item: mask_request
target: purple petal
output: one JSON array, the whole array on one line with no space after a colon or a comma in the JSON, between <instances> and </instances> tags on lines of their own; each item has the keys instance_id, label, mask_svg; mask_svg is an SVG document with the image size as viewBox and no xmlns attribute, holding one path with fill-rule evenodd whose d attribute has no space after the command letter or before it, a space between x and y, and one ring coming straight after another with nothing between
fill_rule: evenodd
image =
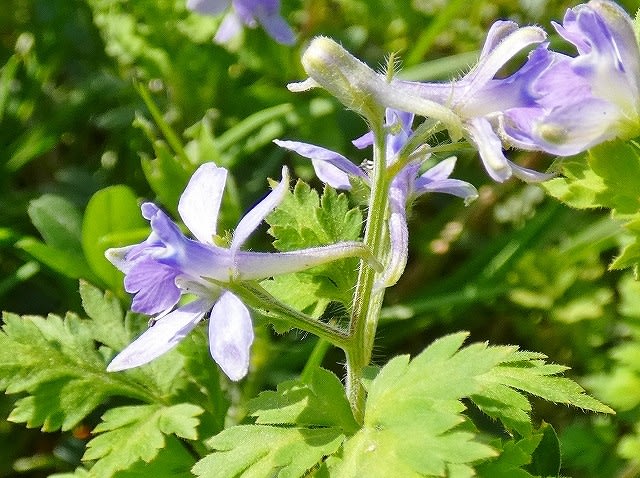
<instances>
[{"instance_id":1,"label":"purple petal","mask_svg":"<svg viewBox=\"0 0 640 478\"><path fill-rule=\"evenodd\" d=\"M213 15L217 15L223 11L230 6L232 0L188 0L186 5L188 9L202 14Z\"/></svg>"},{"instance_id":2,"label":"purple petal","mask_svg":"<svg viewBox=\"0 0 640 478\"><path fill-rule=\"evenodd\" d=\"M330 245L287 252L270 253L258 252L238 251L234 257L235 261L234 280L259 280L282 274L306 270L313 267L349 257L366 257L366 247L360 242L342 242ZM228 278L219 280L228 280Z\"/></svg>"},{"instance_id":3,"label":"purple petal","mask_svg":"<svg viewBox=\"0 0 640 478\"><path fill-rule=\"evenodd\" d=\"M366 179L366 175L361 169L339 153L321 147L306 143L294 141L274 140L274 143L283 148L293 151L306 158L329 163L338 169L349 175L361 177Z\"/></svg>"},{"instance_id":4,"label":"purple petal","mask_svg":"<svg viewBox=\"0 0 640 478\"><path fill-rule=\"evenodd\" d=\"M398 281L405 269L408 256L408 230L406 212L408 198L412 191L412 185L420 164L416 162L409 164L398 173L392 182L389 191L390 218L388 223L390 243L390 250L383 274L376 282L375 288L390 287Z\"/></svg>"},{"instance_id":5,"label":"purple petal","mask_svg":"<svg viewBox=\"0 0 640 478\"><path fill-rule=\"evenodd\" d=\"M516 110L508 112L504 117L503 128L510 141L522 149L540 149L552 154L563 156L573 155L585 150L603 141L613 139L618 131L610 126L615 119L620 120L620 112L616 106L605 100L594 98L586 98L577 103L558 108L547 115L540 116L532 115L528 110Z\"/></svg>"},{"instance_id":6,"label":"purple petal","mask_svg":"<svg viewBox=\"0 0 640 478\"><path fill-rule=\"evenodd\" d=\"M174 282L180 271L172 267L161 264L151 259L142 259L133 263L124 280L124 287L127 292L135 294L131 307L131 311L153 315L162 312L173 307L178 301L181 295L180 290Z\"/></svg>"},{"instance_id":7,"label":"purple petal","mask_svg":"<svg viewBox=\"0 0 640 478\"><path fill-rule=\"evenodd\" d=\"M313 159L311 161L317 177L323 182L338 190L351 190L351 184L349 179L349 175L331 164L331 163L319 160Z\"/></svg>"},{"instance_id":8,"label":"purple petal","mask_svg":"<svg viewBox=\"0 0 640 478\"><path fill-rule=\"evenodd\" d=\"M453 195L464 199L466 205L478 197L478 191L473 185L465 181L454 179L445 179L437 181L421 184L420 186L416 186L416 194L418 195L430 192L433 193L443 193Z\"/></svg>"},{"instance_id":9,"label":"purple petal","mask_svg":"<svg viewBox=\"0 0 640 478\"><path fill-rule=\"evenodd\" d=\"M474 200L478 197L478 193L475 187L467 182L455 179L448 179L453 170L456 162L456 157L449 157L428 170L415 180L414 186L415 194L419 195L430 192L450 194L464 199L466 204Z\"/></svg>"},{"instance_id":10,"label":"purple petal","mask_svg":"<svg viewBox=\"0 0 640 478\"><path fill-rule=\"evenodd\" d=\"M519 27L517 23L509 21L498 20L491 26L483 46L479 59L482 60L488 56L505 38L516 31Z\"/></svg>"},{"instance_id":11,"label":"purple petal","mask_svg":"<svg viewBox=\"0 0 640 478\"><path fill-rule=\"evenodd\" d=\"M198 240L211 245L216 232L218 216L227 176L227 169L216 167L212 162L202 165L195 171L180 198L178 210L184 223Z\"/></svg>"},{"instance_id":12,"label":"purple petal","mask_svg":"<svg viewBox=\"0 0 640 478\"><path fill-rule=\"evenodd\" d=\"M198 323L211 307L212 303L206 300L196 300L162 317L151 327L115 357L107 367L107 371L111 372L129 369L148 363L176 346Z\"/></svg>"},{"instance_id":13,"label":"purple petal","mask_svg":"<svg viewBox=\"0 0 640 478\"><path fill-rule=\"evenodd\" d=\"M218 29L213 41L219 44L223 44L228 42L238 35L239 35L242 30L242 22L235 12L230 12L225 15Z\"/></svg>"},{"instance_id":14,"label":"purple petal","mask_svg":"<svg viewBox=\"0 0 640 478\"><path fill-rule=\"evenodd\" d=\"M374 141L374 137L373 132L370 131L352 141L352 143L355 147L359 149L363 149L372 145Z\"/></svg>"},{"instance_id":15,"label":"purple petal","mask_svg":"<svg viewBox=\"0 0 640 478\"><path fill-rule=\"evenodd\" d=\"M541 173L518 165L510 161L510 165L514 176L526 182L540 182L548 180L556 176L555 174L545 173Z\"/></svg>"},{"instance_id":16,"label":"purple petal","mask_svg":"<svg viewBox=\"0 0 640 478\"><path fill-rule=\"evenodd\" d=\"M288 168L282 167L282 180L268 195L255 206L241 219L234 232L233 239L230 248L234 254L248 238L270 212L273 211L284 198L289 186Z\"/></svg>"},{"instance_id":17,"label":"purple petal","mask_svg":"<svg viewBox=\"0 0 640 478\"><path fill-rule=\"evenodd\" d=\"M530 26L519 28L508 35L488 53L486 57L467 75L470 80L466 87L466 92L465 97L472 97L480 89L495 77L496 73L510 60L524 49L532 45L540 43L546 39L546 34L541 28ZM466 101L461 98L457 101Z\"/></svg>"},{"instance_id":18,"label":"purple petal","mask_svg":"<svg viewBox=\"0 0 640 478\"><path fill-rule=\"evenodd\" d=\"M258 15L258 20L264 29L273 39L279 43L287 45L293 45L295 42L295 35L292 29L282 17L278 14L272 14L270 15Z\"/></svg>"},{"instance_id":19,"label":"purple petal","mask_svg":"<svg viewBox=\"0 0 640 478\"><path fill-rule=\"evenodd\" d=\"M249 312L245 305L233 294L227 291L223 293L212 309L209 321L209 345L211 355L226 375L233 381L237 381L245 377L249 369L250 357L250 350L254 337L252 324Z\"/></svg>"},{"instance_id":20,"label":"purple petal","mask_svg":"<svg viewBox=\"0 0 640 478\"><path fill-rule=\"evenodd\" d=\"M449 178L453 171L454 170L457 159L456 157L450 157L441 161L434 166L429 169L424 173L416 180L416 184L424 182L431 182L443 180Z\"/></svg>"}]
</instances>

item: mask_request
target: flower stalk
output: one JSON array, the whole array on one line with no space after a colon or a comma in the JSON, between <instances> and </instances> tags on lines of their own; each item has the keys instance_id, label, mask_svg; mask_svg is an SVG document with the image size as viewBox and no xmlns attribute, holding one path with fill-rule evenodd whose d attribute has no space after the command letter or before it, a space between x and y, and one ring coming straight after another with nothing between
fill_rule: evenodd
<instances>
[{"instance_id":1,"label":"flower stalk","mask_svg":"<svg viewBox=\"0 0 640 478\"><path fill-rule=\"evenodd\" d=\"M357 421L362 422L364 415L365 392L362 382L364 369L370 362L379 315L384 295L385 288L374 289L376 272L366 261L361 261L359 273L354 295L349 329L350 343L345 350L347 361L346 391L352 410ZM371 180L371 189L364 241L374 257L383 262L386 252L384 246L384 233L387 225L389 180L385 161L386 141L383 124L379 123L370 125L374 136L373 158L374 168Z\"/></svg>"}]
</instances>

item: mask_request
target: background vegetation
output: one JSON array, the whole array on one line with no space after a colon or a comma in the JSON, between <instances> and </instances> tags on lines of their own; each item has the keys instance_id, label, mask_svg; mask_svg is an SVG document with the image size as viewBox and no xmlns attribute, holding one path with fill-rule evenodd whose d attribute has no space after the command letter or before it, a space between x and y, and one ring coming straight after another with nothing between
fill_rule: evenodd
<instances>
[{"instance_id":1,"label":"background vegetation","mask_svg":"<svg viewBox=\"0 0 640 478\"><path fill-rule=\"evenodd\" d=\"M137 198L152 199L172 211L190 174L202 162L213 161L230 169L234 180L223 209L223 226L229 228L265 191L265 176L278 177L281 163L291 165L295 175L315 184L311 164L272 145L273 138L297 139L345 152L357 163L367 158L348 142L366 131L363 121L323 93L291 94L284 85L305 77L298 60L307 41L318 34L331 36L372 67L383 63L388 52L400 52L403 77L421 80L440 80L459 76L474 63L489 25L499 17L548 26L576 2L553 0L397 0L389 3L364 0L283 0L283 14L299 34L296 48L273 43L262 30L246 30L243 37L224 47L211 42L219 20L189 13L181 0L5 0L0 16L0 272L0 309L21 314L82 313L77 279L114 292L126 308L129 299L121 288L122 277L102 257L104 249L127 238L139 241L146 233L137 208ZM413 208L410 261L402 281L388 293L376 359L383 363L398 353L416 353L437 336L467 329L473 338L545 353L551 361L571 366L568 375L618 412L612 417L547 405L536 408L535 422L551 422L561 438L564 475L591 477L640 476L640 287L632 271L607 271L611 260L630 239L607 210L574 210L545 195L543 189L513 180L501 185L489 181L475 153L460 156L455 176L479 186L480 199L467 208L447 197L432 197ZM76 468L100 411L69 432L46 433L5 421L18 396L0 395L0 476L41 476ZM247 397L301 373L315 340L292 333L277 337L265 326L259 330L253 358L260 370L240 386ZM554 159L540 154L518 153L518 161L545 170ZM330 351L323 364L341 376L341 355ZM631 11L638 6L631 0L620 3Z\"/></svg>"}]
</instances>

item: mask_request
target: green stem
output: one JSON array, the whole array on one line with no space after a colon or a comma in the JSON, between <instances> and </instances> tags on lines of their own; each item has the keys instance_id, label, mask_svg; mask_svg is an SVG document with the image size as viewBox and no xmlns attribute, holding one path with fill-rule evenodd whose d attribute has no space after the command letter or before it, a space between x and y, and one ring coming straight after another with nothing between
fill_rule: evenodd
<instances>
[{"instance_id":1,"label":"green stem","mask_svg":"<svg viewBox=\"0 0 640 478\"><path fill-rule=\"evenodd\" d=\"M184 165L190 164L190 161L179 137L167 122L160 111L147 88L141 82L134 82L134 86L145 103L151 115L164 136L167 142Z\"/></svg>"},{"instance_id":2,"label":"green stem","mask_svg":"<svg viewBox=\"0 0 640 478\"><path fill-rule=\"evenodd\" d=\"M321 366L323 360L326 354L331 347L331 343L326 340L319 338L316 343L308 359L300 376L301 381L306 382L310 381L314 371Z\"/></svg>"},{"instance_id":3,"label":"green stem","mask_svg":"<svg viewBox=\"0 0 640 478\"><path fill-rule=\"evenodd\" d=\"M348 398L356 420L362 423L364 415L365 391L361 381L364 369L370 363L377 324L384 294L384 289L374 290L376 272L367 262L361 260L358 278L354 295L349 331L349 345L345 348L347 367L346 389ZM371 192L364 241L374 257L383 263L384 255L384 228L387 223L388 191L389 181L386 169L385 146L385 137L383 124L371 125L375 140L373 155L374 169L371 184Z\"/></svg>"},{"instance_id":4,"label":"green stem","mask_svg":"<svg viewBox=\"0 0 640 478\"><path fill-rule=\"evenodd\" d=\"M345 332L337 329L330 325L303 313L283 303L277 299L257 283L242 282L244 283L227 283L218 285L235 293L255 309L260 311L265 316L276 319L284 319L294 327L314 334L322 339L324 339L336 346L344 349L349 343L349 338ZM212 283L218 283L210 279Z\"/></svg>"}]
</instances>

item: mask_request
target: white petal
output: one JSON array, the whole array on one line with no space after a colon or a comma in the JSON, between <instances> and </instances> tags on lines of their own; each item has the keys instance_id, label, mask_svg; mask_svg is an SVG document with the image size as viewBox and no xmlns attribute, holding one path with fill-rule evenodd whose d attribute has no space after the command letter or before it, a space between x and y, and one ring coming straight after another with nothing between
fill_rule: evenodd
<instances>
[{"instance_id":1,"label":"white petal","mask_svg":"<svg viewBox=\"0 0 640 478\"><path fill-rule=\"evenodd\" d=\"M467 95L475 95L477 91L485 85L489 80L493 79L497 72L512 58L525 48L531 45L543 42L546 38L546 34L540 27L529 26L517 29L502 39L470 73L465 77L471 79L467 87Z\"/></svg>"},{"instance_id":2,"label":"white petal","mask_svg":"<svg viewBox=\"0 0 640 478\"><path fill-rule=\"evenodd\" d=\"M211 313L209 325L209 345L211 355L226 375L233 381L237 381L245 377L249 369L250 355L250 350L254 337L252 324L249 312L245 305L233 293L226 291L220 298L214 306Z\"/></svg>"},{"instance_id":3,"label":"white petal","mask_svg":"<svg viewBox=\"0 0 640 478\"><path fill-rule=\"evenodd\" d=\"M288 169L283 166L282 173L282 180L268 195L255 206L241 219L236 228L230 248L233 253L235 253L265 218L283 199L288 189L289 183Z\"/></svg>"},{"instance_id":4,"label":"white petal","mask_svg":"<svg viewBox=\"0 0 640 478\"><path fill-rule=\"evenodd\" d=\"M195 327L212 305L209 300L196 300L165 315L133 342L116 356L107 367L107 371L111 372L124 370L140 366L149 362L173 348Z\"/></svg>"},{"instance_id":5,"label":"white petal","mask_svg":"<svg viewBox=\"0 0 640 478\"><path fill-rule=\"evenodd\" d=\"M212 163L206 163L199 167L191 178L179 201L178 210L184 223L198 240L205 243L212 244L212 238L216 233L217 220L227 175L227 170L216 166Z\"/></svg>"},{"instance_id":6,"label":"white petal","mask_svg":"<svg viewBox=\"0 0 640 478\"><path fill-rule=\"evenodd\" d=\"M489 121L484 118L473 118L467 126L467 131L469 135L469 140L474 144L487 171L492 178L498 182L502 182L508 179L512 173L509 163L502 150L502 145L500 139L494 131Z\"/></svg>"}]
</instances>

